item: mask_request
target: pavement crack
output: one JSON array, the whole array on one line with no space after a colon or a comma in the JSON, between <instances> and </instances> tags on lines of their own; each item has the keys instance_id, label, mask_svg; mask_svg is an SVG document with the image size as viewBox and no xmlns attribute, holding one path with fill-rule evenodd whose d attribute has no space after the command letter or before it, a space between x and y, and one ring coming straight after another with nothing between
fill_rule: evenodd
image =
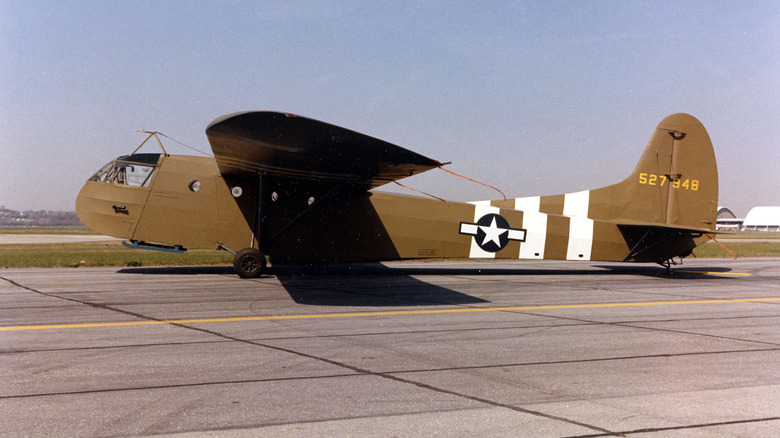
<instances>
[{"instance_id":1,"label":"pavement crack","mask_svg":"<svg viewBox=\"0 0 780 438\"><path fill-rule=\"evenodd\" d=\"M163 320L137 313L120 309L103 304L86 301L45 292L29 287L7 278L0 276L0 279L18 287L46 297L58 299L91 307L115 312L146 320L155 321L161 321Z\"/></svg>"},{"instance_id":2,"label":"pavement crack","mask_svg":"<svg viewBox=\"0 0 780 438\"><path fill-rule=\"evenodd\" d=\"M457 397L491 406L503 408L535 416L568 423L603 433L607 436L622 436L622 435L603 428L563 417L549 414L539 411L524 408L492 400L442 388L383 372L377 372L338 361L286 348L239 338L231 336L211 330L175 323L174 325L238 342L270 349L295 355L322 362L352 371L360 375L369 375L415 386L419 388Z\"/></svg>"},{"instance_id":3,"label":"pavement crack","mask_svg":"<svg viewBox=\"0 0 780 438\"><path fill-rule=\"evenodd\" d=\"M37 393L21 394L0 396L0 400L58 396L69 395L89 395L105 393L153 390L180 388L190 388L223 385L230 385L256 383L277 382L303 380L325 379L330 378L352 377L356 374L328 374L330 375L287 377L281 378L232 380L175 384L142 386L109 388L105 389L95 389L42 393Z\"/></svg>"},{"instance_id":4,"label":"pavement crack","mask_svg":"<svg viewBox=\"0 0 780 438\"><path fill-rule=\"evenodd\" d=\"M479 369L503 368L533 366L556 365L570 365L577 364L648 359L715 355L772 352L780 351L780 348L754 348L756 349L738 350L704 351L700 352L672 353L666 353L642 355L606 357L600 358L580 359L553 361L544 361L517 363L509 363L485 365L463 366L458 367L436 368L413 370L399 370L387 372L393 374L420 373L450 371L461 371Z\"/></svg>"},{"instance_id":5,"label":"pavement crack","mask_svg":"<svg viewBox=\"0 0 780 438\"><path fill-rule=\"evenodd\" d=\"M763 417L765 418L737 420L718 422L687 425L636 429L632 430L626 430L618 432L601 434L571 435L564 438L596 438L610 436L626 436L636 434L660 432L676 431L697 429L701 429L709 427L714 427L723 426L776 421L780 420L780 417Z\"/></svg>"},{"instance_id":6,"label":"pavement crack","mask_svg":"<svg viewBox=\"0 0 780 438\"><path fill-rule=\"evenodd\" d=\"M582 318L566 317L558 315L552 315L540 313L536 313L532 311L515 311L518 313L544 317L589 324L619 327L629 328L659 332L681 334L711 338L716 339L744 342L775 347L780 347L780 343L774 342L763 341L716 335L685 330L679 330L657 327L651 327L641 324L655 321L635 321L630 322L618 321L613 322L593 320ZM733 319L742 319L745 317L736 317L732 318L717 318L722 321ZM665 320L659 322L676 322L683 321L683 318L678 320Z\"/></svg>"}]
</instances>

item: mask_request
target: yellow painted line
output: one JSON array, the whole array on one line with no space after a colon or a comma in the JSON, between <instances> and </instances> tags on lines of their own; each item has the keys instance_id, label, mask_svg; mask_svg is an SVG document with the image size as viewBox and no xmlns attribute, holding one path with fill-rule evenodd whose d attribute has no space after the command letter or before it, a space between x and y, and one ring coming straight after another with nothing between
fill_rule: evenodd
<instances>
[{"instance_id":1,"label":"yellow painted line","mask_svg":"<svg viewBox=\"0 0 780 438\"><path fill-rule=\"evenodd\" d=\"M721 275L742 276L749 276L753 275L750 273L728 272L705 271L686 270L677 270L673 272L686 273L694 273L714 275Z\"/></svg>"},{"instance_id":2,"label":"yellow painted line","mask_svg":"<svg viewBox=\"0 0 780 438\"><path fill-rule=\"evenodd\" d=\"M603 308L702 304L717 304L767 302L780 302L780 297L762 298L730 299L645 302L619 303L608 303L530 306L479 308L465 308L370 312L315 314L262 316L186 319L151 321L141 321L42 325L16 326L0 327L0 331L16 331L81 328L143 326L171 324L192 324L224 322L270 321L277 320L340 318L408 315L417 315L511 311L528 311L574 309Z\"/></svg>"}]
</instances>

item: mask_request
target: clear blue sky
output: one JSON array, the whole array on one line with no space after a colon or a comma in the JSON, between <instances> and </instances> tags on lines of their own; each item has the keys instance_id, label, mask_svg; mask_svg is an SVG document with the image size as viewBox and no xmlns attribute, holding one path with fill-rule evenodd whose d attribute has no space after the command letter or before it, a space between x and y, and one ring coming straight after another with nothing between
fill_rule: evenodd
<instances>
[{"instance_id":1,"label":"clear blue sky","mask_svg":"<svg viewBox=\"0 0 780 438\"><path fill-rule=\"evenodd\" d=\"M13 209L74 209L75 197L86 179L110 159L130 152L145 138L134 129L155 129L199 149L210 151L203 129L218 115L245 110L281 110L315 118L384 139L441 161L452 161L451 169L498 186L511 197L577 191L619 182L632 170L657 123L668 114L685 111L702 120L715 145L720 175L720 202L743 216L755 205L780 205L780 4L776 1L607 2L297 1L196 2L192 1L50 1L28 2L0 0L0 204ZM407 184L454 200L495 199L494 192L437 170L406 180ZM169 153L192 153L168 141Z\"/></svg>"}]
</instances>

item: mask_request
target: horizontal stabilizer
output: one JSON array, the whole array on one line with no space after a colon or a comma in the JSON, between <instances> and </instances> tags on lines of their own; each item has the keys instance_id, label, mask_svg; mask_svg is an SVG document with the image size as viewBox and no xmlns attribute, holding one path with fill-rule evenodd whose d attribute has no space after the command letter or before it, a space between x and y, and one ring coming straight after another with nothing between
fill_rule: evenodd
<instances>
[{"instance_id":1,"label":"horizontal stabilizer","mask_svg":"<svg viewBox=\"0 0 780 438\"><path fill-rule=\"evenodd\" d=\"M620 227L631 227L639 229L664 229L685 232L703 234L716 234L717 232L709 228L692 227L681 225L669 225L661 223L654 223L630 222L622 221L617 225Z\"/></svg>"},{"instance_id":2,"label":"horizontal stabilizer","mask_svg":"<svg viewBox=\"0 0 780 438\"><path fill-rule=\"evenodd\" d=\"M661 263L674 257L685 257L690 254L695 247L710 238L707 234L714 232L706 228L698 228L676 225L669 225L653 223L634 223L630 224L618 224L618 228L631 249L621 261L653 262Z\"/></svg>"},{"instance_id":3,"label":"horizontal stabilizer","mask_svg":"<svg viewBox=\"0 0 780 438\"><path fill-rule=\"evenodd\" d=\"M437 161L384 141L340 127L315 120L290 114L271 112L244 112L227 115L216 119L207 127L206 132L221 174L226 175L260 174L286 178L347 183L361 185L369 189L429 170L440 165Z\"/></svg>"}]
</instances>

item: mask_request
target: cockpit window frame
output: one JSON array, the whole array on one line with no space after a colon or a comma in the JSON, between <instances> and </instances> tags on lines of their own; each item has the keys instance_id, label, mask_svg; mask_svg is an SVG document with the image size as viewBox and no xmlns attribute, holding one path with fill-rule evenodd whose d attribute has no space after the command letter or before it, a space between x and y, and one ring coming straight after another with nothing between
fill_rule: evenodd
<instances>
[{"instance_id":1,"label":"cockpit window frame","mask_svg":"<svg viewBox=\"0 0 780 438\"><path fill-rule=\"evenodd\" d=\"M105 165L88 180L92 181L113 184L125 187L149 188L152 180L165 155L154 153L143 153L141 154L133 154L121 156L110 162ZM147 174L142 181L135 181L127 176L127 168L133 170L137 166L149 169Z\"/></svg>"}]
</instances>

